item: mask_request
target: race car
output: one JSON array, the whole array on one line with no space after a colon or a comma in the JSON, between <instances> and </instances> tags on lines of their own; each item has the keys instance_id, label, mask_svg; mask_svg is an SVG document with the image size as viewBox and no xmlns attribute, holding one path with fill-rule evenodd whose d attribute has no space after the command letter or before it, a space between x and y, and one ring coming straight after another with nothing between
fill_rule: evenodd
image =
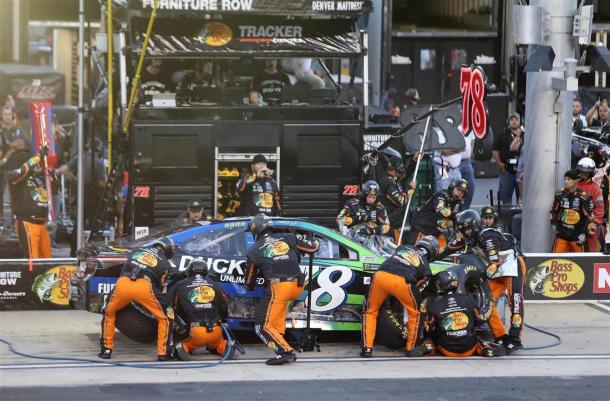
<instances>
[{"instance_id":1,"label":"race car","mask_svg":"<svg viewBox=\"0 0 610 401\"><path fill-rule=\"evenodd\" d=\"M252 234L246 231L249 218L233 218L220 221L205 221L167 229L129 243L89 248L82 252L77 272L72 281L72 304L96 313L101 312L130 250L150 243L160 236L167 236L173 239L177 246L176 253L170 261L177 271L185 270L193 259L200 259L207 263L211 271L221 283L229 301L229 326L237 330L252 330L254 326L254 313L264 285L264 279L259 277L256 290L248 291L244 286L246 270L246 253L254 242ZM273 218L272 224L275 229L305 234L317 238L320 242L320 250L314 255L312 288L311 325L312 329L340 331L360 331L365 297L373 274L386 258L331 229L302 219L286 218ZM117 328L124 334L137 341L151 342L155 335L154 320L144 309L134 304L117 315ZM385 327L380 332L391 333L387 341L380 337L381 342L397 344L397 338L403 335L401 310L393 310L389 306L380 313L379 324ZM299 299L291 305L287 318L288 327L298 329L306 326L307 289ZM433 273L449 268L452 263L438 262L431 265ZM301 269L307 274L309 265L309 255L302 255Z\"/></svg>"}]
</instances>

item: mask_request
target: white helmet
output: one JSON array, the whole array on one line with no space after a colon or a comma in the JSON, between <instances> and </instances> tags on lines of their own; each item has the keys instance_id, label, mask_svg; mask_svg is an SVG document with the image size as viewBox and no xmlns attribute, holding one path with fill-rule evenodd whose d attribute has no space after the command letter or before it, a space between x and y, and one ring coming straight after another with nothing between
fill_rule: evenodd
<instances>
[{"instance_id":1,"label":"white helmet","mask_svg":"<svg viewBox=\"0 0 610 401\"><path fill-rule=\"evenodd\" d=\"M581 172L583 172L592 173L595 169L596 165L593 159L592 159L588 157L584 157L579 160L577 166L577 170Z\"/></svg>"}]
</instances>

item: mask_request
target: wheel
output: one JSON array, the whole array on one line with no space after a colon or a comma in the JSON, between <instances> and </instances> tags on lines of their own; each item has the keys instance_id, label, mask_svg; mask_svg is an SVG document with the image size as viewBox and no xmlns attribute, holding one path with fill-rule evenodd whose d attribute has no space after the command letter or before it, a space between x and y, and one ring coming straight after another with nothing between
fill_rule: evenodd
<instances>
[{"instance_id":1,"label":"wheel","mask_svg":"<svg viewBox=\"0 0 610 401\"><path fill-rule=\"evenodd\" d=\"M0 259L19 259L23 257L21 250L20 245L18 240L13 238L8 238L6 239L0 240Z\"/></svg>"},{"instance_id":2,"label":"wheel","mask_svg":"<svg viewBox=\"0 0 610 401\"><path fill-rule=\"evenodd\" d=\"M380 344L392 349L397 349L404 348L406 344L407 332L406 327L403 328L402 320L403 314L403 309L399 302L394 298L390 298L382 307L379 312L376 330L376 343Z\"/></svg>"},{"instance_id":3,"label":"wheel","mask_svg":"<svg viewBox=\"0 0 610 401\"><path fill-rule=\"evenodd\" d=\"M126 307L119 311L116 316L116 326L119 331L127 337L135 341L143 343L151 343L156 340L157 330L157 323L154 317L151 315L143 308L138 305L131 303Z\"/></svg>"},{"instance_id":4,"label":"wheel","mask_svg":"<svg viewBox=\"0 0 610 401\"><path fill-rule=\"evenodd\" d=\"M500 296L496 304L496 308L503 323L506 328L511 328L511 311L508 298L505 294Z\"/></svg>"}]
</instances>

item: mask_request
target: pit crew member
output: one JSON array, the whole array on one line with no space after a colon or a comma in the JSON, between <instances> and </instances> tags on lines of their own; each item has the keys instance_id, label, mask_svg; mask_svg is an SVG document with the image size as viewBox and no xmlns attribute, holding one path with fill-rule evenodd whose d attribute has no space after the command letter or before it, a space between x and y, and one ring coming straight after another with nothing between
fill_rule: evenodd
<instances>
[{"instance_id":1,"label":"pit crew member","mask_svg":"<svg viewBox=\"0 0 610 401\"><path fill-rule=\"evenodd\" d=\"M424 236L418 240L415 246L405 245L398 247L393 255L386 259L377 272L373 276L368 294L362 326L362 349L360 355L364 358L372 358L379 309L390 295L396 297L408 312L408 335L406 346L407 353L413 350L421 332L421 318L419 308L422 300L420 290L426 286L432 274L429 265L438 256L438 240L432 236Z\"/></svg>"},{"instance_id":2,"label":"pit crew member","mask_svg":"<svg viewBox=\"0 0 610 401\"><path fill-rule=\"evenodd\" d=\"M257 283L257 272L261 273L265 280L266 285L256 311L256 318L255 331L265 344L276 353L275 357L265 361L269 365L279 365L296 361L297 358L293 348L287 343L284 337L288 303L297 299L304 290L303 286L305 277L300 268L300 252L315 253L319 248L319 242L305 237L299 234L294 234L274 232L271 219L263 214L258 214L252 218L247 228L254 236L255 242L247 253L247 269L245 286L250 290L254 290Z\"/></svg>"},{"instance_id":3,"label":"pit crew member","mask_svg":"<svg viewBox=\"0 0 610 401\"><path fill-rule=\"evenodd\" d=\"M238 216L253 216L259 213L263 213L272 216L279 216L282 209L280 199L280 192L277 183L272 177L273 171L267 167L267 160L264 155L260 154L253 157L251 165L251 174L240 179L237 184L237 190L240 195L240 207L238 211Z\"/></svg>"},{"instance_id":4,"label":"pit crew member","mask_svg":"<svg viewBox=\"0 0 610 401\"><path fill-rule=\"evenodd\" d=\"M165 281L171 268L169 261L175 251L175 243L170 237L160 237L149 247L136 248L131 251L105 307L101 324L101 352L97 355L103 359L110 359L114 345L113 341L115 325L116 313L134 301L145 308L154 315L158 322L157 345L158 361L166 361L171 359L171 351L170 347L172 330L173 310L167 306Z\"/></svg>"}]
</instances>

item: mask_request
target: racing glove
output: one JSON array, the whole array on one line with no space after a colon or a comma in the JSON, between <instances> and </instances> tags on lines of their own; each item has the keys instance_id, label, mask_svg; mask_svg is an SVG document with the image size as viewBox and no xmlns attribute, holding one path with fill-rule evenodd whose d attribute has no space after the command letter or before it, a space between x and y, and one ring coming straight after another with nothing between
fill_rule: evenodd
<instances>
[{"instance_id":1,"label":"racing glove","mask_svg":"<svg viewBox=\"0 0 610 401\"><path fill-rule=\"evenodd\" d=\"M364 227L358 231L358 234L365 236L370 236L374 235L374 229L373 229L369 227Z\"/></svg>"},{"instance_id":2,"label":"racing glove","mask_svg":"<svg viewBox=\"0 0 610 401\"><path fill-rule=\"evenodd\" d=\"M495 274L496 275L498 267L497 264L493 263L492 263L490 264L489 264L486 270L486 274L488 278L494 278Z\"/></svg>"},{"instance_id":3,"label":"racing glove","mask_svg":"<svg viewBox=\"0 0 610 401\"><path fill-rule=\"evenodd\" d=\"M577 238L577 244L580 245L584 245L586 242L586 235L585 233L581 233Z\"/></svg>"}]
</instances>

